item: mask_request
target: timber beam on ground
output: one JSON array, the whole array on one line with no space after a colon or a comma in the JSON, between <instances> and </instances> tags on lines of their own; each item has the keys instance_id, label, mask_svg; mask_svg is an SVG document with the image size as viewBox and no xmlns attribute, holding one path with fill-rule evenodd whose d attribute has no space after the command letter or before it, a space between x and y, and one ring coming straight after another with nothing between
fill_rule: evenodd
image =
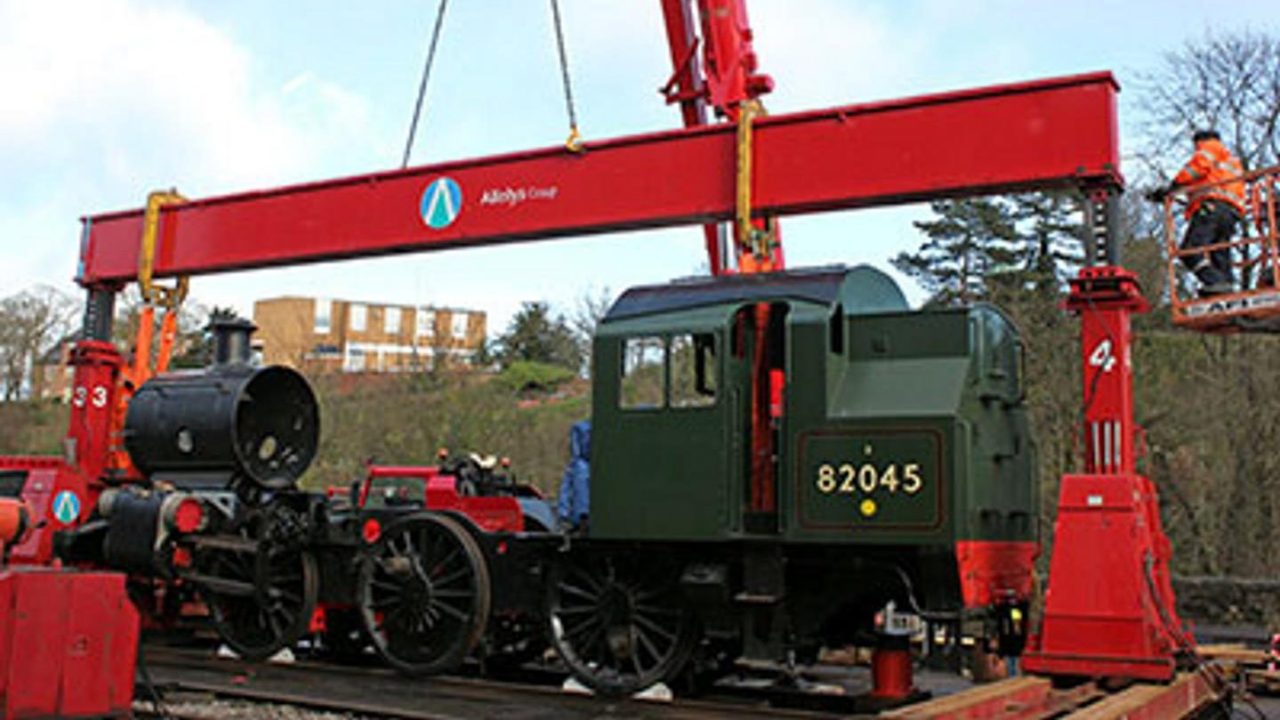
<instances>
[{"instance_id":1,"label":"timber beam on ground","mask_svg":"<svg viewBox=\"0 0 1280 720\"><path fill-rule=\"evenodd\" d=\"M1013 678L951 695L885 712L880 716L889 720L976 720L980 719L1023 720L1066 717L1075 720L1166 720L1191 717L1224 699L1226 687L1219 674L1207 668L1194 672L1181 673L1169 684L1138 683L1116 692L1108 692L1094 682L1084 682L1068 688L1056 688L1049 678L1030 676Z\"/></svg>"}]
</instances>

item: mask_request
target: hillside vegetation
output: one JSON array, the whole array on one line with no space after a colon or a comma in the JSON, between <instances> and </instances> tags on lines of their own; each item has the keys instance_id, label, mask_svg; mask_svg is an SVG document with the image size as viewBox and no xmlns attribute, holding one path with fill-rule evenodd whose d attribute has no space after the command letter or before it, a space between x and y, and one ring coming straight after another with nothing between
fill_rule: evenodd
<instances>
[{"instance_id":1,"label":"hillside vegetation","mask_svg":"<svg viewBox=\"0 0 1280 720\"><path fill-rule=\"evenodd\" d=\"M474 452L509 457L517 477L553 495L568 457L568 429L573 423L590 416L589 394L585 381L573 381L552 392L514 390L507 375L459 372L434 375L399 375L354 382L343 376L328 376L312 379L321 403L322 429L319 456L304 480L304 486L315 488L348 483L360 475L366 459L389 464L436 464L438 449L445 448L454 453Z\"/></svg>"}]
</instances>

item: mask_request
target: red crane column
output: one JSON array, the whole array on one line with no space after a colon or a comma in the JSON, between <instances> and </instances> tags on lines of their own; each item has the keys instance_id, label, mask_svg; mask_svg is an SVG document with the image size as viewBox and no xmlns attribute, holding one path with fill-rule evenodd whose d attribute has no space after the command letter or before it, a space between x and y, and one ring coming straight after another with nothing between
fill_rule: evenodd
<instances>
[{"instance_id":1,"label":"red crane column","mask_svg":"<svg viewBox=\"0 0 1280 720\"><path fill-rule=\"evenodd\" d=\"M697 13L701 18L701 38L698 34L693 0L661 0L673 70L673 74L661 91L668 103L679 103L684 127L690 128L708 125L708 104L718 116L734 121L738 120L743 102L753 100L773 90L773 78L757 72L757 58L752 47L752 37L744 0L697 0ZM710 222L703 227L711 275L724 274L727 235L723 226Z\"/></svg>"},{"instance_id":2,"label":"red crane column","mask_svg":"<svg viewBox=\"0 0 1280 720\"><path fill-rule=\"evenodd\" d=\"M1054 542L1041 627L1023 666L1032 673L1157 680L1171 680L1181 660L1194 656L1194 644L1177 615L1169 570L1171 546L1162 529L1155 488L1149 479L1136 473L1135 463L1130 316L1148 309L1135 275L1119 266L1105 265L1084 268L1072 283L1066 308L1081 318L1085 473L1062 477Z\"/></svg>"}]
</instances>

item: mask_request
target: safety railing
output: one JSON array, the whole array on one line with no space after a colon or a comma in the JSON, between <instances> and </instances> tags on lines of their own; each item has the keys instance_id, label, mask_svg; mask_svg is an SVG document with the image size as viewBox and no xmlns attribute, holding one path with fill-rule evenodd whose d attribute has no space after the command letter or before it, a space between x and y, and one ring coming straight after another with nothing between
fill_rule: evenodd
<instances>
[{"instance_id":1,"label":"safety railing","mask_svg":"<svg viewBox=\"0 0 1280 720\"><path fill-rule=\"evenodd\" d=\"M1179 246L1186 224L1181 215L1190 191L1203 192L1207 187L1183 188L1170 194L1163 203L1169 296L1174 324L1196 330L1215 333L1251 332L1280 332L1280 253L1277 249L1277 194L1280 190L1280 165L1245 174L1246 213L1233 238L1226 242L1184 249ZM1184 258L1202 255L1223 249L1229 253L1237 285L1233 292L1201 297L1199 284L1184 268ZM1219 184L1239 181L1234 178Z\"/></svg>"}]
</instances>

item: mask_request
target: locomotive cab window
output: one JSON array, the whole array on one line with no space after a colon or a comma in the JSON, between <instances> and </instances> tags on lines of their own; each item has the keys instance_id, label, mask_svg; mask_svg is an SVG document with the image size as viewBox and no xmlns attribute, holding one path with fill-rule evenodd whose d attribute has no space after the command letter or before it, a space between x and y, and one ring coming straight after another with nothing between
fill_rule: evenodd
<instances>
[{"instance_id":1,"label":"locomotive cab window","mask_svg":"<svg viewBox=\"0 0 1280 720\"><path fill-rule=\"evenodd\" d=\"M717 391L716 364L716 349L713 335L707 332L672 336L670 346L670 405L676 408L705 407L714 405Z\"/></svg>"},{"instance_id":2,"label":"locomotive cab window","mask_svg":"<svg viewBox=\"0 0 1280 720\"><path fill-rule=\"evenodd\" d=\"M666 346L662 337L658 336L627 338L623 348L619 398L622 409L658 409L664 406L666 377L665 372Z\"/></svg>"}]
</instances>

